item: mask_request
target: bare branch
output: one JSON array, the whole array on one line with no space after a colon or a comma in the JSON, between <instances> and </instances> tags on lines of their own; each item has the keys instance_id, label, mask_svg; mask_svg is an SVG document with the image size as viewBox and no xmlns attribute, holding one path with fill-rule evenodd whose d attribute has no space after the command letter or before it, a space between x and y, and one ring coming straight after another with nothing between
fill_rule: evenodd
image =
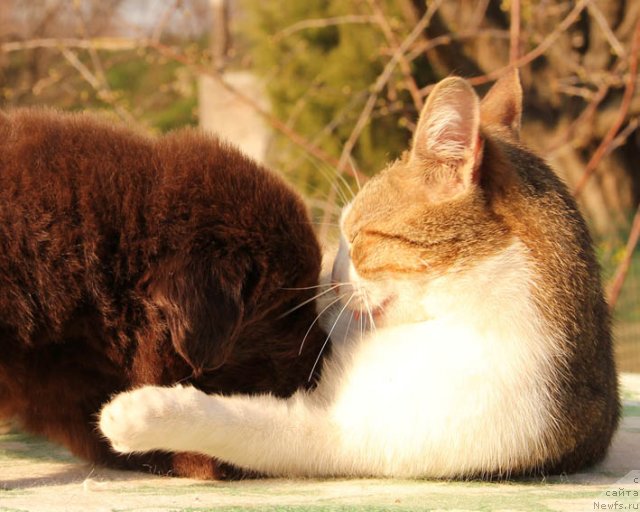
<instances>
[{"instance_id":1,"label":"bare branch","mask_svg":"<svg viewBox=\"0 0 640 512\"><path fill-rule=\"evenodd\" d=\"M101 99L111 105L119 116L124 120L128 122L137 122L135 118L124 108L117 104L113 94L109 89L105 89L103 85L99 79L80 61L75 53L67 48L63 47L59 50L64 57L96 91Z\"/></svg>"},{"instance_id":2,"label":"bare branch","mask_svg":"<svg viewBox=\"0 0 640 512\"><path fill-rule=\"evenodd\" d=\"M96 76L78 59L76 54L67 48L63 47L60 50L62 54L65 58L80 74L85 80L87 82L97 91L101 90L100 89L100 83Z\"/></svg>"},{"instance_id":3,"label":"bare branch","mask_svg":"<svg viewBox=\"0 0 640 512\"><path fill-rule=\"evenodd\" d=\"M84 39L76 38L48 38L32 39L24 41L19 41L0 43L0 52L7 53L32 49L49 48L58 50L63 47L66 48L87 49L92 48L108 51L117 51L130 50L147 46L149 41L145 39L113 37L101 37L97 38Z\"/></svg>"},{"instance_id":4,"label":"bare branch","mask_svg":"<svg viewBox=\"0 0 640 512\"><path fill-rule=\"evenodd\" d=\"M105 74L103 65L94 46L90 45L87 49L89 55L94 69L94 74L100 83L99 90L105 92L111 97L112 92ZM89 39L89 36L85 21L80 10L80 4L76 2L74 5L74 11L78 25L78 27L83 39Z\"/></svg>"},{"instance_id":5,"label":"bare branch","mask_svg":"<svg viewBox=\"0 0 640 512\"><path fill-rule=\"evenodd\" d=\"M567 130L563 132L561 139L548 149L552 153L557 151L568 142L571 138L575 136L576 130L588 124L591 124L599 106L609 91L610 88L608 84L602 84L595 93L585 108L581 113L571 124Z\"/></svg>"},{"instance_id":6,"label":"bare branch","mask_svg":"<svg viewBox=\"0 0 640 512\"><path fill-rule=\"evenodd\" d=\"M635 29L629 59L629 73L627 82L617 117L615 121L594 153L588 163L580 180L575 187L574 194L577 198L580 195L591 175L596 171L597 167L602 159L608 151L608 147L612 142L625 121L635 90L637 78L638 62L638 53L640 50L640 20L638 20Z\"/></svg>"},{"instance_id":7,"label":"bare branch","mask_svg":"<svg viewBox=\"0 0 640 512\"><path fill-rule=\"evenodd\" d=\"M624 129L622 129L609 146L607 154L611 153L611 152L624 144L632 133L640 126L640 117L633 117L627 124Z\"/></svg>"},{"instance_id":8,"label":"bare branch","mask_svg":"<svg viewBox=\"0 0 640 512\"><path fill-rule=\"evenodd\" d=\"M312 28L321 28L344 24L366 24L375 23L376 21L375 16L365 15L343 15L345 16L340 16L325 18L307 19L293 24L276 33L272 38L276 42L297 32L300 31Z\"/></svg>"},{"instance_id":9,"label":"bare branch","mask_svg":"<svg viewBox=\"0 0 640 512\"><path fill-rule=\"evenodd\" d=\"M474 85L479 85L496 80L506 71L513 66L518 67L523 67L544 54L565 31L578 20L580 14L592 0L579 0L571 11L553 31L537 46L532 50L509 65L503 66L487 74L471 78L467 81ZM433 88L436 84L432 84L421 89L422 95L427 95Z\"/></svg>"},{"instance_id":10,"label":"bare branch","mask_svg":"<svg viewBox=\"0 0 640 512\"><path fill-rule=\"evenodd\" d=\"M478 0L471 18L471 22L468 26L469 29L477 30L481 24L485 16L485 14L489 6L490 0Z\"/></svg>"},{"instance_id":11,"label":"bare branch","mask_svg":"<svg viewBox=\"0 0 640 512\"><path fill-rule=\"evenodd\" d=\"M174 0L164 11L158 22L154 27L151 34L151 41L156 43L160 41L163 33L167 25L180 4L182 0Z\"/></svg>"},{"instance_id":12,"label":"bare branch","mask_svg":"<svg viewBox=\"0 0 640 512\"><path fill-rule=\"evenodd\" d=\"M399 64L404 77L405 84L411 95L417 111L421 111L424 104L423 100L416 82L412 74L410 65L404 53L400 53ZM373 11L385 37L392 47L394 53L397 53L400 43L397 38L390 25L378 0L368 0L370 6Z\"/></svg>"},{"instance_id":13,"label":"bare branch","mask_svg":"<svg viewBox=\"0 0 640 512\"><path fill-rule=\"evenodd\" d=\"M520 0L511 0L511 9L510 32L510 44L509 61L510 65L515 65L520 55L520 26L521 22L520 15Z\"/></svg>"},{"instance_id":14,"label":"bare branch","mask_svg":"<svg viewBox=\"0 0 640 512\"><path fill-rule=\"evenodd\" d=\"M593 2L588 5L588 10L590 14L596 21L603 32L607 40L618 57L626 57L626 52L624 47L617 38L609 26L602 12L595 2Z\"/></svg>"},{"instance_id":15,"label":"bare branch","mask_svg":"<svg viewBox=\"0 0 640 512\"><path fill-rule=\"evenodd\" d=\"M640 204L636 211L627 243L625 249L625 253L623 258L616 270L615 274L608 291L608 302L610 310L614 310L616 305L631 263L631 259L640 237Z\"/></svg>"},{"instance_id":16,"label":"bare branch","mask_svg":"<svg viewBox=\"0 0 640 512\"><path fill-rule=\"evenodd\" d=\"M453 32L422 41L412 47L411 51L407 55L408 61L413 61L419 56L439 46L450 44L454 41L459 41L482 37L489 37L499 39L509 39L510 35L509 31L496 29L474 29L466 31Z\"/></svg>"}]
</instances>

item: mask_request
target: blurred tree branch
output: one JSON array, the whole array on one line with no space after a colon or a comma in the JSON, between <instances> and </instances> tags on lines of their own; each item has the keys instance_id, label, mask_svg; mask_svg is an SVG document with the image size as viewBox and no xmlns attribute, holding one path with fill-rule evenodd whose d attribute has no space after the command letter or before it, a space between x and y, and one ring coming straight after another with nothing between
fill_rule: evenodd
<instances>
[{"instance_id":1,"label":"blurred tree branch","mask_svg":"<svg viewBox=\"0 0 640 512\"><path fill-rule=\"evenodd\" d=\"M587 182L591 176L596 170L602 159L609 150L618 132L627 118L632 100L636 89L636 85L638 68L638 53L640 50L640 20L637 21L628 63L629 71L624 93L616 118L609 130L588 162L583 174L574 189L574 195L579 196L582 192Z\"/></svg>"}]
</instances>

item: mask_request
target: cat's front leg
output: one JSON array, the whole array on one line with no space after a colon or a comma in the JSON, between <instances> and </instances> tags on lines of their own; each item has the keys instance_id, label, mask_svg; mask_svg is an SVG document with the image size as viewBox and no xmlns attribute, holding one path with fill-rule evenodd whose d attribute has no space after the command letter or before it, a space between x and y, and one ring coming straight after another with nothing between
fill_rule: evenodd
<instances>
[{"instance_id":1,"label":"cat's front leg","mask_svg":"<svg viewBox=\"0 0 640 512\"><path fill-rule=\"evenodd\" d=\"M341 443L340 430L328 417L326 408L304 392L300 392L286 400L267 395L252 396L244 395L225 396L207 395L191 387L160 388L151 386L118 395L102 409L99 427L116 450L125 453L153 450L199 452L243 468L274 476L298 476L356 474L353 459L345 456L348 451Z\"/></svg>"},{"instance_id":2,"label":"cat's front leg","mask_svg":"<svg viewBox=\"0 0 640 512\"><path fill-rule=\"evenodd\" d=\"M175 386L168 387L148 386L119 394L103 408L100 414L99 426L101 431L109 440L114 450L123 453L140 452L154 450L179 451L188 451L190 442L189 436L202 409L203 397L207 400L209 409L215 404L215 399L192 387Z\"/></svg>"}]
</instances>

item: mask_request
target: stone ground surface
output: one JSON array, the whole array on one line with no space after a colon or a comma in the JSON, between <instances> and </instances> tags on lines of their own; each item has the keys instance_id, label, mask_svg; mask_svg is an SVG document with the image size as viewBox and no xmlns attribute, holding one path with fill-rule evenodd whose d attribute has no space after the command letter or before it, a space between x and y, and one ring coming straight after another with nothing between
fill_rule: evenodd
<instances>
[{"instance_id":1,"label":"stone ground surface","mask_svg":"<svg viewBox=\"0 0 640 512\"><path fill-rule=\"evenodd\" d=\"M502 483L378 480L263 480L236 482L206 482L186 479L155 477L140 473L115 471L95 467L75 459L66 451L41 439L13 432L0 435L0 511L110 511L204 511L208 510L239 511L245 510L282 511L362 510L379 511L439 510L540 511L640 510L640 375L622 375L624 417L607 459L600 465L585 473L559 477Z\"/></svg>"}]
</instances>

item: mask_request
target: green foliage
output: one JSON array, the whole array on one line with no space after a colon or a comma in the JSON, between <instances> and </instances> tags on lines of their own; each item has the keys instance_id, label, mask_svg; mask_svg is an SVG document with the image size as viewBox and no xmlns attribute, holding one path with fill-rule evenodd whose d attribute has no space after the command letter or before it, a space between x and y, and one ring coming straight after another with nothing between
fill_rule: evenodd
<instances>
[{"instance_id":1,"label":"green foliage","mask_svg":"<svg viewBox=\"0 0 640 512\"><path fill-rule=\"evenodd\" d=\"M640 252L636 250L631 257L630 263L626 278L615 311L616 319L627 322L640 318L640 303L637 299L640 295ZM625 239L621 236L616 238L612 237L606 240L601 241L597 246L598 258L602 266L602 273L604 282L612 282L615 272L622 261L626 256L625 243Z\"/></svg>"},{"instance_id":2,"label":"green foliage","mask_svg":"<svg viewBox=\"0 0 640 512\"><path fill-rule=\"evenodd\" d=\"M113 110L116 105L131 113L133 117L153 131L164 132L181 126L197 124L197 102L196 79L186 67L174 61L167 61L147 51L99 52L99 58L103 68L110 95L108 99L91 85L56 51L27 51L12 53L0 69L0 107L44 105L56 107L65 110ZM91 71L94 65L86 52L78 52L78 60Z\"/></svg>"},{"instance_id":3,"label":"green foliage","mask_svg":"<svg viewBox=\"0 0 640 512\"><path fill-rule=\"evenodd\" d=\"M128 109L156 130L164 132L186 125L197 125L197 96L195 78L182 64L140 52L126 52L118 56L118 61L108 68L107 79L111 87L123 93L122 100Z\"/></svg>"},{"instance_id":4,"label":"green foliage","mask_svg":"<svg viewBox=\"0 0 640 512\"><path fill-rule=\"evenodd\" d=\"M637 348L637 342L640 337L640 302L638 298L640 294L640 252L636 250L632 255L627 274L613 313L614 337L619 369L623 371L637 371L640 366L640 352ZM603 279L605 283L611 283L620 264L626 255L625 246L628 233L621 231L605 238L601 238L596 245L598 258L602 266Z\"/></svg>"},{"instance_id":5,"label":"green foliage","mask_svg":"<svg viewBox=\"0 0 640 512\"><path fill-rule=\"evenodd\" d=\"M389 44L379 26L374 21L348 22L340 17L357 15L361 17L373 15L365 3L349 0L311 0L304 2L264 2L260 0L243 0L250 17L243 31L253 39L250 45L256 69L265 79L274 114L287 122L290 127L337 158L350 135L368 97L371 88L389 60ZM359 138L352 154L365 174L374 174L391 158L397 157L407 146L410 134L402 118L415 119L411 98L401 86L402 79L397 69L376 105L371 119ZM320 197L325 197L329 181L317 172L316 167L303 157L284 140L276 140L273 154L276 165L288 172L296 183L308 191L318 188ZM386 0L381 3L388 18L396 21L402 19L395 1ZM406 36L404 23L396 23L397 36L400 40ZM306 20L324 20L324 26L309 26ZM389 108L394 101L397 109ZM343 22L334 23L338 17Z\"/></svg>"}]
</instances>

